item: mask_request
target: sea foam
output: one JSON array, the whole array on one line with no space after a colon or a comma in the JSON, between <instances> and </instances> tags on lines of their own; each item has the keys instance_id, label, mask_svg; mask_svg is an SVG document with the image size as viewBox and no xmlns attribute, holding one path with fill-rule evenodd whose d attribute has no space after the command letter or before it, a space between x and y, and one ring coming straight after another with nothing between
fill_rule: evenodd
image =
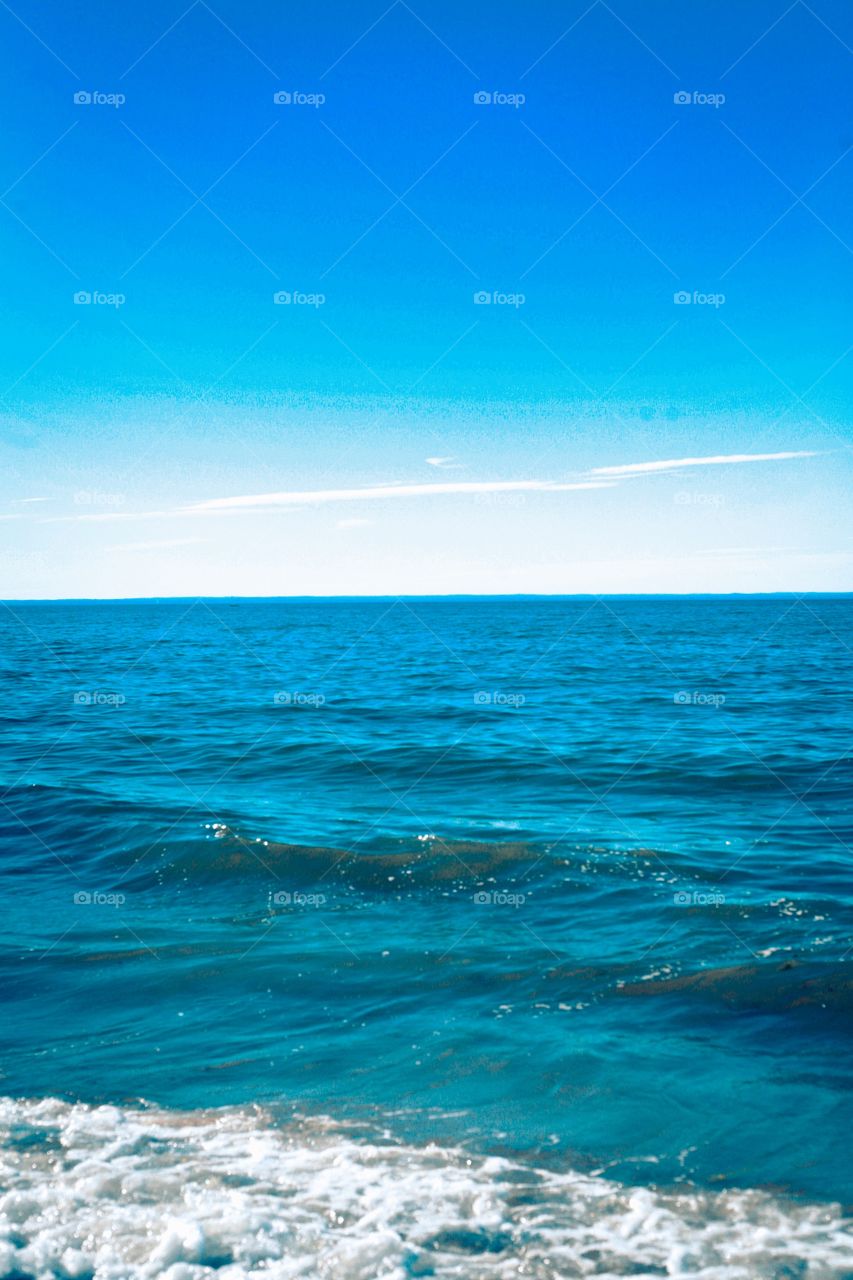
<instances>
[{"instance_id":1,"label":"sea foam","mask_svg":"<svg viewBox=\"0 0 853 1280\"><path fill-rule=\"evenodd\" d=\"M281 1124L257 1106L181 1112L152 1108L93 1107L50 1099L24 1101L0 1100L0 1276L43 1280L179 1280L314 1277L342 1280L401 1280L414 1276L499 1280L511 1277L666 1276L697 1280L777 1280L794 1275L812 1280L838 1280L849 1272L853 1238L838 1206L794 1202L761 1190L659 1190L626 1186L604 1177L554 1170L436 1145L403 1145L378 1126L374 1135L328 1119L305 1118Z\"/></svg>"}]
</instances>

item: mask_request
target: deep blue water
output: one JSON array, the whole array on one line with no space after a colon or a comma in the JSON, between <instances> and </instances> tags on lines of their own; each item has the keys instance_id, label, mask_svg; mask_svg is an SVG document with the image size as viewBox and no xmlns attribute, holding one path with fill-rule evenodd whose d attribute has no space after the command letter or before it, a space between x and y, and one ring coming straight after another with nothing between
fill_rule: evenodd
<instances>
[{"instance_id":1,"label":"deep blue water","mask_svg":"<svg viewBox=\"0 0 853 1280\"><path fill-rule=\"evenodd\" d=\"M394 1113L397 1132L609 1172L622 1180L775 1187L814 1197L853 1199L848 1161L851 1075L852 601L803 599L372 602L194 602L12 605L0 608L0 826L4 915L0 970L5 1002L0 1093L197 1107L259 1100L347 1117Z\"/></svg>"}]
</instances>

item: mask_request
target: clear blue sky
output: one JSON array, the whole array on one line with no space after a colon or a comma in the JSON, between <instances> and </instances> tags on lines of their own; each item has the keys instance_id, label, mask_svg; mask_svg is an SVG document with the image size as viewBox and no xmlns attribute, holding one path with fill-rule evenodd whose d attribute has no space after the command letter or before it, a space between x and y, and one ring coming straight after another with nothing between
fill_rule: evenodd
<instances>
[{"instance_id":1,"label":"clear blue sky","mask_svg":"<svg viewBox=\"0 0 853 1280\"><path fill-rule=\"evenodd\" d=\"M853 10L839 0L558 4L338 3L320 6L155 1L143 7L16 2L0 7L7 127L2 141L3 341L0 347L0 596L10 597L433 592L836 590L851 588L851 217ZM118 300L74 303L78 292Z\"/></svg>"}]
</instances>

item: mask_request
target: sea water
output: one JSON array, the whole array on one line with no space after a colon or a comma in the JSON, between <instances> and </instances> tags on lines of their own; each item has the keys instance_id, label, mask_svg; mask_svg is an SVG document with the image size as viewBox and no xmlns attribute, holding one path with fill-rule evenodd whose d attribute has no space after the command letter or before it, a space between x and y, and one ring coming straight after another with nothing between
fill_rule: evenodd
<instances>
[{"instance_id":1,"label":"sea water","mask_svg":"<svg viewBox=\"0 0 853 1280\"><path fill-rule=\"evenodd\" d=\"M853 1276L848 1226L851 1047L852 601L810 597L38 603L0 606L0 873L5 911L0 960L4 999L0 1274L18 1277L274 1277L676 1275L726 1279Z\"/></svg>"}]
</instances>

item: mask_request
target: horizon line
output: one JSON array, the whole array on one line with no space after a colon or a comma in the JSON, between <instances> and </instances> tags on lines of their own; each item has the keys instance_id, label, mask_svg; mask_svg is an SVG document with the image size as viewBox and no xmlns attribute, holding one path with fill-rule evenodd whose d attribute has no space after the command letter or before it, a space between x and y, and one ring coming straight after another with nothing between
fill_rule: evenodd
<instances>
[{"instance_id":1,"label":"horizon line","mask_svg":"<svg viewBox=\"0 0 853 1280\"><path fill-rule=\"evenodd\" d=\"M852 590L841 591L802 590L706 592L673 592L657 591L635 592L517 593L398 593L315 595L167 595L112 597L30 597L26 598L0 597L0 605L65 604L101 604L223 601L233 603L291 602L297 603L378 601L497 601L632 599L750 599L853 598Z\"/></svg>"}]
</instances>

